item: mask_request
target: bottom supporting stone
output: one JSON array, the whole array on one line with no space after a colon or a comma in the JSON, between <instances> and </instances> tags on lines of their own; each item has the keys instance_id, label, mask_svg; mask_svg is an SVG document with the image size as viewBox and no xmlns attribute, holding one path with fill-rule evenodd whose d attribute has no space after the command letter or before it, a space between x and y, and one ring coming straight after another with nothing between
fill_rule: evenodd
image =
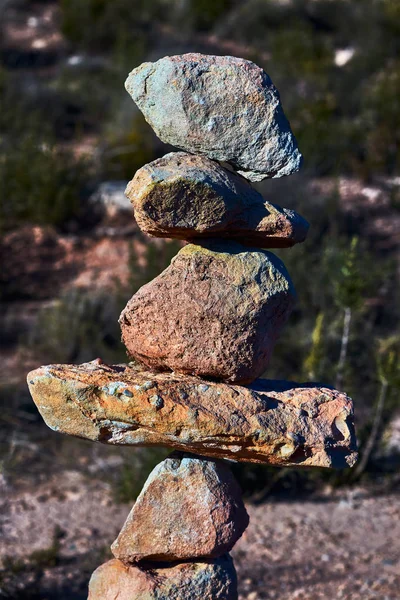
<instances>
[{"instance_id":1,"label":"bottom supporting stone","mask_svg":"<svg viewBox=\"0 0 400 600\"><path fill-rule=\"evenodd\" d=\"M117 559L110 560L96 569L90 579L88 600L154 600L237 600L237 581L235 569L230 555L226 554L218 559L169 564L165 563L151 563L127 566Z\"/></svg>"},{"instance_id":2,"label":"bottom supporting stone","mask_svg":"<svg viewBox=\"0 0 400 600\"><path fill-rule=\"evenodd\" d=\"M115 542L111 545L111 550L115 557L127 565L145 561L150 562L174 563L189 560L193 562L204 559L216 558L229 553L248 525L249 519L241 495L241 490L226 462L216 459L204 458L179 452L175 452L153 469Z\"/></svg>"}]
</instances>

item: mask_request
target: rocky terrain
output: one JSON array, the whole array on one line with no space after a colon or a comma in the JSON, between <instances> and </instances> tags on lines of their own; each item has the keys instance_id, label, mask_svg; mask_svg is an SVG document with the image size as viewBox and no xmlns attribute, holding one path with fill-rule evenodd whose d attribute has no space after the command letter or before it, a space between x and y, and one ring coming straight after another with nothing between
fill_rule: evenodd
<instances>
[{"instance_id":1,"label":"rocky terrain","mask_svg":"<svg viewBox=\"0 0 400 600\"><path fill-rule=\"evenodd\" d=\"M274 498L261 505L246 504L251 523L232 552L239 578L240 600L398 600L400 584L400 499L398 495L376 495L373 490L359 489L335 491L327 488L316 498ZM92 570L103 560L111 558L110 546L123 524L132 504L116 504L110 484L104 482L104 478L83 476L78 470L59 471L33 487L25 485L16 489L3 489L0 502L1 565L0 580L0 597L23 600L86 600L87 585ZM112 468L111 463L103 465L105 472ZM10 564L5 558L11 555L16 557Z\"/></svg>"}]
</instances>

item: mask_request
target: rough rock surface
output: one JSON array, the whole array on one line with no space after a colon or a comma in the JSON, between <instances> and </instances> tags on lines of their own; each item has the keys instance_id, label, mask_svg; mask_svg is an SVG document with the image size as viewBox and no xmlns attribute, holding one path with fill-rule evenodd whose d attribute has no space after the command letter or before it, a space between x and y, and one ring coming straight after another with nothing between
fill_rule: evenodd
<instances>
[{"instance_id":1,"label":"rough rock surface","mask_svg":"<svg viewBox=\"0 0 400 600\"><path fill-rule=\"evenodd\" d=\"M218 559L199 562L191 562L176 564L168 566L151 565L146 569L136 566L126 566L116 558L102 565L93 573L89 585L89 593L88 600L231 600L237 600L237 583L236 574L231 557L227 555Z\"/></svg>"},{"instance_id":2,"label":"rough rock surface","mask_svg":"<svg viewBox=\"0 0 400 600\"><path fill-rule=\"evenodd\" d=\"M229 552L247 527L249 519L241 497L241 491L229 468L223 461L201 458L176 452L154 468L144 486L120 533L111 548L115 557L127 564L144 560L173 562L177 560L195 559L200 557L214 558Z\"/></svg>"},{"instance_id":3,"label":"rough rock surface","mask_svg":"<svg viewBox=\"0 0 400 600\"><path fill-rule=\"evenodd\" d=\"M278 92L267 74L260 68L250 61L229 56L210 56L194 53L162 58L154 63L146 62L132 71L124 85L161 141L191 152L204 155L212 159L229 162L247 178L254 181L291 174L300 168L302 158L288 121L285 117Z\"/></svg>"},{"instance_id":4,"label":"rough rock surface","mask_svg":"<svg viewBox=\"0 0 400 600\"><path fill-rule=\"evenodd\" d=\"M353 422L353 407L351 399L341 392L321 386L264 380L257 380L249 388L203 380L195 377L147 372L130 365L106 366L98 360L80 366L66 365L52 365L40 368L28 374L29 389L42 416L49 427L56 431L109 444L151 446L160 445L203 455L252 462L261 462L283 466L313 466L342 468L353 465L358 457Z\"/></svg>"},{"instance_id":5,"label":"rough rock surface","mask_svg":"<svg viewBox=\"0 0 400 600\"><path fill-rule=\"evenodd\" d=\"M288 497L248 505L250 524L231 552L237 572L241 600L398 600L400 585L400 496L393 488L383 492L381 484L364 486L339 487L323 486L316 495L296 497L294 490ZM37 599L66 600L66 589L69 600L87 600L88 573L104 561L104 544L111 543L126 517L130 505L116 503L109 472L121 468L114 464L113 459L122 458L118 448L93 448L92 444L79 444L65 465L65 456L54 456L38 446L36 450L30 447L21 472L24 482L3 488L0 497L1 542L0 547L0 574L3 594L8 591L8 600ZM53 548L55 527L62 532L56 561L39 572L32 583L32 573L38 570L32 551ZM73 470L73 457L87 460L86 468L79 459L78 470ZM265 473L267 490L275 478ZM21 567L12 571L9 556ZM98 470L89 474L86 469L96 466ZM45 471L46 477L39 475Z\"/></svg>"},{"instance_id":6,"label":"rough rock surface","mask_svg":"<svg viewBox=\"0 0 400 600\"><path fill-rule=\"evenodd\" d=\"M152 281L141 288L131 299L121 314L120 321L123 341L130 355L150 368L191 374L239 383L249 383L264 373L267 366L276 340L292 309L295 299L295 291L283 263L274 255L266 251L248 248L234 242L207 241L201 246L190 244L181 249L168 268Z\"/></svg>"},{"instance_id":7,"label":"rough rock surface","mask_svg":"<svg viewBox=\"0 0 400 600\"><path fill-rule=\"evenodd\" d=\"M133 204L137 223L143 231L153 236L183 239L190 239L214 236L232 239L245 244L262 248L289 247L305 239L308 229L308 222L295 212L269 203L243 178L224 168L220 164L205 157L181 152L175 152L166 155L139 169L127 187L126 194Z\"/></svg>"}]
</instances>

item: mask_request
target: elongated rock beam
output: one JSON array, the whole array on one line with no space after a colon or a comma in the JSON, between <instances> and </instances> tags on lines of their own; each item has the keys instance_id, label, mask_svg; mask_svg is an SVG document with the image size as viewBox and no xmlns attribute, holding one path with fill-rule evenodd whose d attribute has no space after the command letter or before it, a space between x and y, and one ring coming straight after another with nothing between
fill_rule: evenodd
<instances>
[{"instance_id":1,"label":"elongated rock beam","mask_svg":"<svg viewBox=\"0 0 400 600\"><path fill-rule=\"evenodd\" d=\"M154 563L148 563L146 567L133 565L127 566L115 559L109 561L102 565L93 573L89 585L89 593L88 600L222 600L238 600L236 572L230 555L226 555L217 559L166 564Z\"/></svg>"},{"instance_id":2,"label":"elongated rock beam","mask_svg":"<svg viewBox=\"0 0 400 600\"><path fill-rule=\"evenodd\" d=\"M114 445L164 446L208 456L281 466L315 466L340 468L352 466L357 458L353 419L353 407L351 399L343 393L329 388L290 382L257 380L247 387L214 382L190 376L144 371L135 364L108 366L97 360L78 366L70 365L53 365L42 367L28 374L29 389L36 404L47 425L54 430L79 437Z\"/></svg>"}]
</instances>

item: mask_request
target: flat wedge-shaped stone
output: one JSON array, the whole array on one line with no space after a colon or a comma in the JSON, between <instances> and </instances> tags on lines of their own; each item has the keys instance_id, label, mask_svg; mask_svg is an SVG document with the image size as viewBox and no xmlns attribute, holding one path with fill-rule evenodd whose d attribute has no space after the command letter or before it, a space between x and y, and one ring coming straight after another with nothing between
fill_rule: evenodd
<instances>
[{"instance_id":1,"label":"flat wedge-shaped stone","mask_svg":"<svg viewBox=\"0 0 400 600\"><path fill-rule=\"evenodd\" d=\"M308 222L294 211L269 203L243 178L224 168L218 163L207 158L182 152L174 152L164 156L139 169L127 187L126 194L133 204L136 220L140 228L146 233L153 236L183 239L191 239L211 237L228 238L251 246L265 248L289 247L304 240L308 230Z\"/></svg>"},{"instance_id":2,"label":"flat wedge-shaped stone","mask_svg":"<svg viewBox=\"0 0 400 600\"><path fill-rule=\"evenodd\" d=\"M141 288L130 300L121 315L120 320L123 341L130 355L152 369L167 370L213 378L236 383L249 383L265 372L277 337L289 317L295 301L295 291L288 274L281 260L271 253L264 250L248 248L231 241L204 241L202 246L190 244L181 249L169 266L155 279Z\"/></svg>"},{"instance_id":3,"label":"flat wedge-shaped stone","mask_svg":"<svg viewBox=\"0 0 400 600\"><path fill-rule=\"evenodd\" d=\"M255 181L292 174L300 168L302 159L288 121L284 114L278 91L267 74L260 68L250 61L229 56L212 56L193 53L177 56L165 57L154 63L146 62L132 71L125 84L127 90L159 138L164 142L193 153L201 154L215 160L227 162L249 179Z\"/></svg>"},{"instance_id":4,"label":"flat wedge-shaped stone","mask_svg":"<svg viewBox=\"0 0 400 600\"><path fill-rule=\"evenodd\" d=\"M126 563L142 561L173 561L200 558L214 558L229 552L247 527L249 519L241 497L241 492L227 464L223 461L202 458L187 454L175 453L154 468L144 486L120 533L111 548L115 557Z\"/></svg>"},{"instance_id":5,"label":"flat wedge-shaped stone","mask_svg":"<svg viewBox=\"0 0 400 600\"><path fill-rule=\"evenodd\" d=\"M351 399L344 394L329 388L286 382L258 380L248 387L212 382L194 377L171 374L146 372L137 367L128 365L107 366L96 361L79 366L67 365L52 365L40 368L28 374L29 389L42 416L49 427L60 432L109 444L149 446L163 446L207 456L283 466L313 466L341 468L354 465L356 458L356 442L353 425L353 407Z\"/></svg>"},{"instance_id":6,"label":"flat wedge-shaped stone","mask_svg":"<svg viewBox=\"0 0 400 600\"><path fill-rule=\"evenodd\" d=\"M97 568L90 579L88 600L237 600L237 579L233 562L229 554L217 559L168 565L148 564L147 568L135 566L127 566L115 558Z\"/></svg>"}]
</instances>

